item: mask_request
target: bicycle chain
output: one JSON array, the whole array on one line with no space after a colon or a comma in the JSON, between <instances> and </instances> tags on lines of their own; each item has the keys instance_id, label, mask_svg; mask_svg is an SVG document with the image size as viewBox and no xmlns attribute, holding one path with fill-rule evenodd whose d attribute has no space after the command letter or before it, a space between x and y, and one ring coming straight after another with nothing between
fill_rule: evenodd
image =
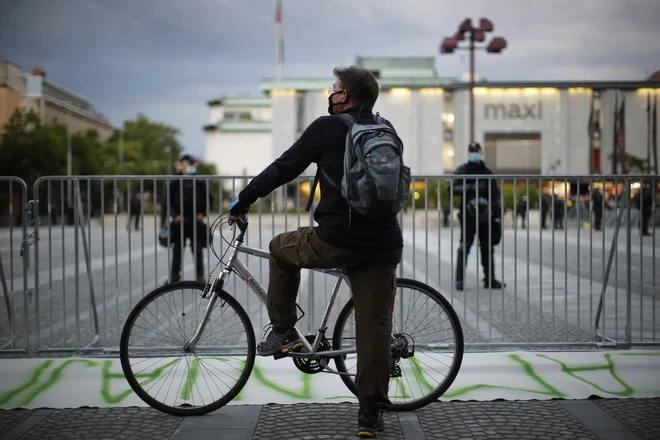
<instances>
[{"instance_id":1,"label":"bicycle chain","mask_svg":"<svg viewBox=\"0 0 660 440\"><path fill-rule=\"evenodd\" d=\"M396 359L393 359L392 363L390 367L390 376L393 377L401 377L402 373L401 368L399 364L400 360L400 358ZM326 371L325 369L320 372L322 373L333 374L337 374L330 371ZM355 338L340 338L343 340L355 340Z\"/></svg>"}]
</instances>

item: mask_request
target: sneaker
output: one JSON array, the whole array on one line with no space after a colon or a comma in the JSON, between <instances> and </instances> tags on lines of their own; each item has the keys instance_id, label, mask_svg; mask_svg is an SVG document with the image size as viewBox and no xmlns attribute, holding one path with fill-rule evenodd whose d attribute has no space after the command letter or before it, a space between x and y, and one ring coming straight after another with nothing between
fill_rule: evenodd
<instances>
[{"instance_id":1,"label":"sneaker","mask_svg":"<svg viewBox=\"0 0 660 440\"><path fill-rule=\"evenodd\" d=\"M506 287L506 283L503 283L495 279L493 279L489 284L485 279L484 282L484 287L486 288L497 289L501 289L504 287Z\"/></svg>"},{"instance_id":2,"label":"sneaker","mask_svg":"<svg viewBox=\"0 0 660 440\"><path fill-rule=\"evenodd\" d=\"M298 348L303 345L299 338L295 329L288 329L285 333L281 334L272 329L265 341L258 344L257 351L260 356L268 356L280 353L286 353L290 350Z\"/></svg>"},{"instance_id":3,"label":"sneaker","mask_svg":"<svg viewBox=\"0 0 660 440\"><path fill-rule=\"evenodd\" d=\"M381 411L364 411L360 410L358 417L358 429L357 436L361 438L375 438L380 432L384 431L384 423Z\"/></svg>"}]
</instances>

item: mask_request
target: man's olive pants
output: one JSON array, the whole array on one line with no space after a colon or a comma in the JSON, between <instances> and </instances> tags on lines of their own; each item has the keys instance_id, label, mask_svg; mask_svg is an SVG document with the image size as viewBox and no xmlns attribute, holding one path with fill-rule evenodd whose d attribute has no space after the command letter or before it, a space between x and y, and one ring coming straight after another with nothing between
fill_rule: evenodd
<instances>
[{"instance_id":1,"label":"man's olive pants","mask_svg":"<svg viewBox=\"0 0 660 440\"><path fill-rule=\"evenodd\" d=\"M390 370L392 314L396 287L396 267L401 260L402 248L390 249L356 250L340 248L326 243L318 237L313 227L301 227L296 230L278 235L270 243L270 264L268 294L268 313L273 327L292 328L297 319L296 301L300 279L300 268L317 269L347 268L355 307L357 362L357 373L355 381L358 389L358 400L362 409L387 409L390 404L388 393Z\"/></svg>"}]
</instances>

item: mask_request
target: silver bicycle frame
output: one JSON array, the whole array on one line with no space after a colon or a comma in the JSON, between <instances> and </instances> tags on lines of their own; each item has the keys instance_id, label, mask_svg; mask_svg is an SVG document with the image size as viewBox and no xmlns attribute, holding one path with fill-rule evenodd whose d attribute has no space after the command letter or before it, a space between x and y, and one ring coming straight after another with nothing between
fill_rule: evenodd
<instances>
[{"instance_id":1,"label":"silver bicycle frame","mask_svg":"<svg viewBox=\"0 0 660 440\"><path fill-rule=\"evenodd\" d=\"M203 296L212 293L203 317L195 333L188 343L184 345L184 351L192 351L201 337L207 322L218 298L214 293L217 282L223 287L229 274L233 271L248 284L250 288L263 303L267 305L267 292L253 276L247 267L237 256L240 252L261 258L268 259L270 254L265 250L243 245L243 231L234 240L231 245L232 249L227 263L219 275L211 284L207 284ZM349 280L344 271L337 269L310 269L319 272L334 275L337 279L322 318L319 328L316 333L314 342L311 344L297 326L293 326L305 348L304 352L290 352L286 354L290 357L308 358L327 357L356 353L356 348L336 350L328 350L317 352L326 330L331 311L336 299L342 282L346 282L350 286Z\"/></svg>"}]
</instances>

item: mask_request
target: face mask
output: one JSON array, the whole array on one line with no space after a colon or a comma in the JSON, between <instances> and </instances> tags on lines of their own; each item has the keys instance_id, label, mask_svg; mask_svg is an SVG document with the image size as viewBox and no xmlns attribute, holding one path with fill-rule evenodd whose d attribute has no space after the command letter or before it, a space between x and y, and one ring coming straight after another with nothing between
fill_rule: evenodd
<instances>
[{"instance_id":1,"label":"face mask","mask_svg":"<svg viewBox=\"0 0 660 440\"><path fill-rule=\"evenodd\" d=\"M335 114L334 109L335 106L344 104L346 102L333 103L332 99L333 97L336 93L333 93L333 94L328 97L328 112L330 115L334 115ZM337 93L341 93L342 92L337 92Z\"/></svg>"},{"instance_id":2,"label":"face mask","mask_svg":"<svg viewBox=\"0 0 660 440\"><path fill-rule=\"evenodd\" d=\"M190 174L189 175L197 173L196 172L196 167L192 166L188 166L186 169L186 174Z\"/></svg>"},{"instance_id":3,"label":"face mask","mask_svg":"<svg viewBox=\"0 0 660 440\"><path fill-rule=\"evenodd\" d=\"M472 162L476 162L474 163L481 161L481 155L478 153L471 153L469 156L469 161Z\"/></svg>"}]
</instances>

